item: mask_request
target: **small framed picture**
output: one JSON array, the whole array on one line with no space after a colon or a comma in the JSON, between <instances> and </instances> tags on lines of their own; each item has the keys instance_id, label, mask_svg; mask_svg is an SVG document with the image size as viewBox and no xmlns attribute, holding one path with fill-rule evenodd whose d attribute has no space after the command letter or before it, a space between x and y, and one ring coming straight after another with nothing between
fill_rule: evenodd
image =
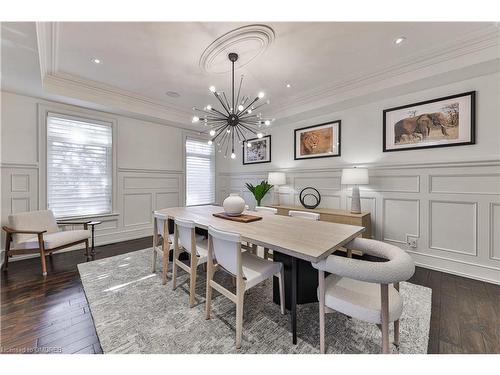
<instances>
[{"instance_id":1,"label":"small framed picture","mask_svg":"<svg viewBox=\"0 0 500 375\"><path fill-rule=\"evenodd\" d=\"M295 160L302 159L306 159L341 156L341 121L338 120L330 122L311 126L297 129L294 130L294 144L295 142L294 157Z\"/></svg>"},{"instance_id":2,"label":"small framed picture","mask_svg":"<svg viewBox=\"0 0 500 375\"><path fill-rule=\"evenodd\" d=\"M261 138L256 138L247 140L243 145L243 165L252 164L267 163L271 162L271 134Z\"/></svg>"},{"instance_id":3,"label":"small framed picture","mask_svg":"<svg viewBox=\"0 0 500 375\"><path fill-rule=\"evenodd\" d=\"M410 150L475 144L475 91L464 93L383 110L383 152Z\"/></svg>"}]
</instances>

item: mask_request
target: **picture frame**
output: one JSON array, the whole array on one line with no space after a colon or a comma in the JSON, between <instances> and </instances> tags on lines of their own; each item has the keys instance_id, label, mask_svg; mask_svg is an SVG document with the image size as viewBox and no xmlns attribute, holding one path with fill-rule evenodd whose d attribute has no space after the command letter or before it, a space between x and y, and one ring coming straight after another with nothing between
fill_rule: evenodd
<instances>
[{"instance_id":1,"label":"picture frame","mask_svg":"<svg viewBox=\"0 0 500 375\"><path fill-rule=\"evenodd\" d=\"M244 142L242 146L242 161L243 165L255 164L270 163L271 161L271 135L268 135L261 138L257 138L249 139ZM250 147L246 146L250 142Z\"/></svg>"},{"instance_id":2,"label":"picture frame","mask_svg":"<svg viewBox=\"0 0 500 375\"><path fill-rule=\"evenodd\" d=\"M337 157L341 156L341 119L324 123L296 129L294 129L294 160L310 159L330 157Z\"/></svg>"},{"instance_id":3,"label":"picture frame","mask_svg":"<svg viewBox=\"0 0 500 375\"><path fill-rule=\"evenodd\" d=\"M475 102L476 90L463 93L424 101L383 110L383 152L403 151L410 150L457 146L470 145L475 144Z\"/></svg>"}]
</instances>

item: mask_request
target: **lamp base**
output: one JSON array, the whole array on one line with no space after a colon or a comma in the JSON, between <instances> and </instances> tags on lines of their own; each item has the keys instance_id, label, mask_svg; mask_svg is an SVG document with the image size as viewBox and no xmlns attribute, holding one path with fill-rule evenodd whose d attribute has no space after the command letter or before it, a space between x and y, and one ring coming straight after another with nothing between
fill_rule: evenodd
<instances>
[{"instance_id":1,"label":"lamp base","mask_svg":"<svg viewBox=\"0 0 500 375\"><path fill-rule=\"evenodd\" d=\"M279 186L274 186L273 191L274 200L273 204L278 206L280 205L279 190Z\"/></svg>"},{"instance_id":2,"label":"lamp base","mask_svg":"<svg viewBox=\"0 0 500 375\"><path fill-rule=\"evenodd\" d=\"M351 213L356 214L360 214L361 212L361 204L360 199L359 186L358 185L354 185L352 190L351 209Z\"/></svg>"}]
</instances>

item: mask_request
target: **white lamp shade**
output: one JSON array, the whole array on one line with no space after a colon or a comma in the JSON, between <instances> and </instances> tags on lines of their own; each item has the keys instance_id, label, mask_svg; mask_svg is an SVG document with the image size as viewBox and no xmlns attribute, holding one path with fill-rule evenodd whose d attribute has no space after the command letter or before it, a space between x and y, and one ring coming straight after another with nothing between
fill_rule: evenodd
<instances>
[{"instance_id":1,"label":"white lamp shade","mask_svg":"<svg viewBox=\"0 0 500 375\"><path fill-rule=\"evenodd\" d=\"M269 172L268 177L268 183L272 185L277 185L277 186L286 184L286 177L285 173L281 172Z\"/></svg>"},{"instance_id":2,"label":"white lamp shade","mask_svg":"<svg viewBox=\"0 0 500 375\"><path fill-rule=\"evenodd\" d=\"M342 170L341 184L346 185L364 185L369 183L368 169L364 168L347 168Z\"/></svg>"}]
</instances>

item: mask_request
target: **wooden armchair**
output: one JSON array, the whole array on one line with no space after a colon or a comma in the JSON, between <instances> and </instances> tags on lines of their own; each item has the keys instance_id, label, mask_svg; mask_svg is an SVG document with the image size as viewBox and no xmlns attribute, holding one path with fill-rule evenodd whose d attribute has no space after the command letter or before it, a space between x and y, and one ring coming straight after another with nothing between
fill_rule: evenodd
<instances>
[{"instance_id":1,"label":"wooden armchair","mask_svg":"<svg viewBox=\"0 0 500 375\"><path fill-rule=\"evenodd\" d=\"M87 229L87 225L90 221L65 221L57 222L51 210L46 210L42 211L35 211L9 215L9 225L1 227L6 233L4 270L8 269L9 256L25 254L40 253L42 270L43 277L47 275L45 256L50 255L55 251L70 247L81 243L85 243L85 254L88 260L90 259L89 248L89 240L91 233ZM83 225L84 230L77 230L59 231L59 225Z\"/></svg>"}]
</instances>

